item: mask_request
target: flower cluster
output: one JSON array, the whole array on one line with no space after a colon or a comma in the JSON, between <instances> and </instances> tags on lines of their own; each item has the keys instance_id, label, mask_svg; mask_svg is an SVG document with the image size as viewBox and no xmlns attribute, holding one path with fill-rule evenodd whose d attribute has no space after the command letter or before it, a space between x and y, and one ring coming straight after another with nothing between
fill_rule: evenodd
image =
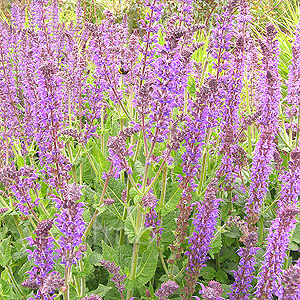
<instances>
[{"instance_id":1,"label":"flower cluster","mask_svg":"<svg viewBox=\"0 0 300 300\"><path fill-rule=\"evenodd\" d=\"M280 85L278 71L278 56L279 50L278 41L276 38L276 33L277 33L273 24L268 24L266 28L267 33L266 38L259 42L263 52L262 69L260 76L260 82L261 100L260 104L262 113L260 121L261 135L259 140L255 148L253 163L251 169L251 184L249 189L250 197L247 201L246 205L247 217L250 223L254 224L258 221L260 209L262 202L267 190L267 182L271 169L270 163L275 150L274 141L275 135L277 131L277 116L279 111Z\"/></svg>"},{"instance_id":2,"label":"flower cluster","mask_svg":"<svg viewBox=\"0 0 300 300\"><path fill-rule=\"evenodd\" d=\"M158 298L159 296L159 300L167 300L167 296L168 297L174 293L179 288L178 284L175 281L169 280L168 281L162 284L160 289L157 290L155 294Z\"/></svg>"},{"instance_id":3,"label":"flower cluster","mask_svg":"<svg viewBox=\"0 0 300 300\"><path fill-rule=\"evenodd\" d=\"M188 257L188 262L186 274L186 283L183 289L182 294L182 299L188 299L190 295L194 294L195 286L200 271L203 267L208 258L208 252L210 248L210 244L213 237L214 232L216 228L218 214L218 210L220 199L216 199L216 189L215 184L213 181L208 187L203 202L198 202L194 204L197 209L197 211L193 220L194 231L188 239L189 246L189 250L185 253Z\"/></svg>"},{"instance_id":4,"label":"flower cluster","mask_svg":"<svg viewBox=\"0 0 300 300\"><path fill-rule=\"evenodd\" d=\"M53 245L54 239L49 236L49 232L53 224L53 219L47 219L49 220L44 220L39 223L34 233L36 235L36 239L28 238L29 244L35 249L26 251L29 253L29 259L34 261L34 267L27 273L31 276L22 283L23 286L32 289L38 289L35 299L41 299L50 300L49 294L53 294L57 290L58 290L63 286L64 282L60 275L56 272L51 272L54 268L54 259L58 257Z\"/></svg>"},{"instance_id":5,"label":"flower cluster","mask_svg":"<svg viewBox=\"0 0 300 300\"><path fill-rule=\"evenodd\" d=\"M122 296L125 289L124 286L125 286L124 283L121 283L125 280L126 276L127 275L120 275L120 267L115 265L115 264L116 263L103 260L100 261L100 262L107 271L113 276L111 280L113 282L114 282L116 287L121 294Z\"/></svg>"},{"instance_id":6,"label":"flower cluster","mask_svg":"<svg viewBox=\"0 0 300 300\"><path fill-rule=\"evenodd\" d=\"M27 166L21 167L18 171L14 165L10 165L0 169L0 182L4 184L8 188L9 188L18 201L17 206L24 214L28 214L29 210L34 214L33 207L38 205L39 198L33 199L30 194L30 190L34 190L36 193L40 189L40 185L36 181L38 177L36 170L32 167Z\"/></svg>"},{"instance_id":7,"label":"flower cluster","mask_svg":"<svg viewBox=\"0 0 300 300\"><path fill-rule=\"evenodd\" d=\"M62 248L63 263L68 266L74 264L80 258L82 254L80 250L75 251L75 247L79 246L82 242L82 238L85 228L85 223L82 216L83 212L83 208L84 204L79 201L82 195L81 191L81 187L74 183L72 184L67 184L61 192L61 196L57 198L54 194L52 199L56 202L56 206L60 212L56 216L55 222L58 228L62 234L58 242Z\"/></svg>"},{"instance_id":8,"label":"flower cluster","mask_svg":"<svg viewBox=\"0 0 300 300\"><path fill-rule=\"evenodd\" d=\"M248 300L250 295L251 283L255 276L253 274L255 270L254 268L255 262L256 264L255 256L259 248L255 246L257 242L258 236L257 232L251 231L243 237L243 242L246 248L240 248L237 253L241 258L239 264L238 270L233 272L235 280L234 284L231 287L230 299L235 300L239 299L240 300Z\"/></svg>"},{"instance_id":9,"label":"flower cluster","mask_svg":"<svg viewBox=\"0 0 300 300\"><path fill-rule=\"evenodd\" d=\"M284 259L286 256L286 251L288 247L290 235L295 226L296 221L295 216L299 214L299 210L295 204L279 209L277 218L273 221L269 231L267 248L262 266L258 278L255 295L258 300L272 299L274 295L281 297L283 290L280 280L280 274L282 270L282 266Z\"/></svg>"}]
</instances>

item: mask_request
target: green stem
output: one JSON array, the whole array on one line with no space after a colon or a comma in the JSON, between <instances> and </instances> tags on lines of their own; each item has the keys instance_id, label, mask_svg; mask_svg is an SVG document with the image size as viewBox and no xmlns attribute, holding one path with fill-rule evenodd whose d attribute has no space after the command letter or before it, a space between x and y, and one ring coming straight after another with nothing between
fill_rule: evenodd
<instances>
[{"instance_id":1,"label":"green stem","mask_svg":"<svg viewBox=\"0 0 300 300\"><path fill-rule=\"evenodd\" d=\"M165 272L167 276L171 278L170 273L168 271L167 267L165 263L161 249L159 249L159 256L163 266Z\"/></svg>"},{"instance_id":2,"label":"green stem","mask_svg":"<svg viewBox=\"0 0 300 300\"><path fill-rule=\"evenodd\" d=\"M85 292L85 277L81 277L83 278L80 278L80 292L79 296L82 297L84 296ZM83 272L84 270L84 266L81 258L79 261L79 266L80 272L84 273Z\"/></svg>"},{"instance_id":3,"label":"green stem","mask_svg":"<svg viewBox=\"0 0 300 300\"><path fill-rule=\"evenodd\" d=\"M8 272L9 277L13 285L16 290L23 298L24 299L25 299L25 295L24 294L19 287L15 279L12 271L10 267L10 266L7 265L6 268Z\"/></svg>"}]
</instances>

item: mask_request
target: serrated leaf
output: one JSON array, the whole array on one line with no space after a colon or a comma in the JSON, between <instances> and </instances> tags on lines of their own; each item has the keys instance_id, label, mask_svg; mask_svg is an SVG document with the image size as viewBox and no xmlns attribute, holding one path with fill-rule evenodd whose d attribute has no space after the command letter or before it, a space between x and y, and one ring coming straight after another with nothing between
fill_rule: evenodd
<instances>
[{"instance_id":1,"label":"serrated leaf","mask_svg":"<svg viewBox=\"0 0 300 300\"><path fill-rule=\"evenodd\" d=\"M173 242L174 238L174 234L173 232L176 228L176 224L175 219L177 216L177 212L175 211L173 211L163 217L162 220L162 225L163 229L161 243L164 245L169 245Z\"/></svg>"},{"instance_id":2,"label":"serrated leaf","mask_svg":"<svg viewBox=\"0 0 300 300\"><path fill-rule=\"evenodd\" d=\"M210 248L209 253L210 255L214 254L219 253L222 247L222 241L221 234L219 234L216 239L214 239L212 243L210 244L211 250Z\"/></svg>"},{"instance_id":3,"label":"serrated leaf","mask_svg":"<svg viewBox=\"0 0 300 300\"><path fill-rule=\"evenodd\" d=\"M125 234L126 234L130 243L136 243L138 240L138 236L135 230L135 223L136 209L134 209L131 214L128 215L125 222L124 227Z\"/></svg>"}]
</instances>

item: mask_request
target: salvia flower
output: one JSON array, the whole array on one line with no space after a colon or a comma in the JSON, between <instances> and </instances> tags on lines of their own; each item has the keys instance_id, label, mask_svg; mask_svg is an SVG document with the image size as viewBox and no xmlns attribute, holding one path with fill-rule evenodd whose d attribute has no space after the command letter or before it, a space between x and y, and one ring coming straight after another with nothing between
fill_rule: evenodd
<instances>
[{"instance_id":1,"label":"salvia flower","mask_svg":"<svg viewBox=\"0 0 300 300\"><path fill-rule=\"evenodd\" d=\"M281 196L278 202L281 207L298 203L298 196L300 192L300 152L299 148L296 148L290 153L289 170L281 174L279 179L282 180L282 186L280 194Z\"/></svg>"},{"instance_id":2,"label":"salvia flower","mask_svg":"<svg viewBox=\"0 0 300 300\"><path fill-rule=\"evenodd\" d=\"M33 212L32 208L38 205L38 198L33 200L30 194L30 190L34 190L36 191L40 189L39 185L36 181L38 177L36 170L32 167L27 166L21 167L18 171L14 165L8 165L0 170L0 182L4 184L8 188L9 188L18 201L17 206L24 214L28 214L29 209L32 213Z\"/></svg>"},{"instance_id":3,"label":"salvia flower","mask_svg":"<svg viewBox=\"0 0 300 300\"><path fill-rule=\"evenodd\" d=\"M225 298L221 297L223 290L220 283L216 281L211 281L207 284L209 285L206 287L202 284L201 283L202 289L202 291L200 291L202 298L208 300L225 300L223 299ZM199 297L194 297L197 299L199 299Z\"/></svg>"},{"instance_id":4,"label":"salvia flower","mask_svg":"<svg viewBox=\"0 0 300 300\"><path fill-rule=\"evenodd\" d=\"M295 205L289 205L291 206L284 207L279 210L277 218L272 223L267 240L267 247L262 266L259 275L255 293L257 300L273 299L273 295L281 296L283 292L280 280L280 274L282 270L282 265L286 256L286 251L288 248L290 235L295 226L296 221L295 217L300 211Z\"/></svg>"},{"instance_id":5,"label":"salvia flower","mask_svg":"<svg viewBox=\"0 0 300 300\"><path fill-rule=\"evenodd\" d=\"M49 232L53 225L53 219L47 219L49 220L44 220L38 223L37 227L34 233L37 236L33 239L28 237L29 244L35 249L26 251L29 253L29 259L34 261L34 265L31 271L27 273L31 276L21 284L24 286L33 289L38 289L34 299L46 299L51 300L46 295L51 294L56 290L60 289L64 282L63 280L57 272L51 272L54 267L54 259L57 258L57 254L55 250L53 245L54 239L49 236Z\"/></svg>"},{"instance_id":6,"label":"salvia flower","mask_svg":"<svg viewBox=\"0 0 300 300\"><path fill-rule=\"evenodd\" d=\"M256 262L255 257L256 253L259 248L255 246L257 242L258 236L257 232L251 231L242 238L245 248L240 248L237 253L241 258L239 262L238 270L233 272L235 280L231 287L231 293L229 293L230 299L235 300L248 300L250 295L251 283L255 276L253 274L255 270L254 266Z\"/></svg>"},{"instance_id":7,"label":"salvia flower","mask_svg":"<svg viewBox=\"0 0 300 300\"><path fill-rule=\"evenodd\" d=\"M195 230L188 239L189 249L185 254L188 256L188 262L186 274L186 282L181 295L183 299L189 299L189 296L193 294L195 290L195 286L200 272L208 258L208 252L210 248L210 243L213 237L214 232L216 228L218 214L218 210L220 199L216 199L216 189L215 182L211 182L206 191L203 202L196 202L195 204L197 211L193 220L193 223Z\"/></svg>"},{"instance_id":8,"label":"salvia flower","mask_svg":"<svg viewBox=\"0 0 300 300\"><path fill-rule=\"evenodd\" d=\"M290 106L288 110L287 109L287 114L288 118L291 118L299 115L300 92L299 87L300 81L299 77L300 69L299 71L300 55L300 23L299 23L296 28L294 35L294 42L292 46L292 56L291 63L289 67L289 74L287 84L288 88L287 97L286 99Z\"/></svg>"},{"instance_id":9,"label":"salvia flower","mask_svg":"<svg viewBox=\"0 0 300 300\"><path fill-rule=\"evenodd\" d=\"M62 234L58 241L62 248L63 261L67 266L74 264L81 256L81 251L74 251L75 247L79 246L82 242L82 238L85 228L85 223L82 216L83 212L83 208L84 204L78 201L81 199L81 187L74 183L72 184L66 184L63 190L61 190L61 196L59 197L52 195L53 199L56 203L56 207L61 210L56 216L55 222L56 222L58 228Z\"/></svg>"},{"instance_id":10,"label":"salvia flower","mask_svg":"<svg viewBox=\"0 0 300 300\"><path fill-rule=\"evenodd\" d=\"M264 40L260 41L260 45L263 53L262 66L260 77L260 96L261 116L260 123L261 135L259 140L256 145L251 170L251 183L249 188L250 196L246 203L246 207L247 217L250 223L254 224L258 221L260 209L262 202L267 190L267 183L271 169L270 163L275 150L274 139L278 129L277 118L279 110L280 88L278 69L278 60L279 50L278 41L276 38L276 31L274 25L268 24L266 28L267 34Z\"/></svg>"},{"instance_id":11,"label":"salvia flower","mask_svg":"<svg viewBox=\"0 0 300 300\"><path fill-rule=\"evenodd\" d=\"M156 196L150 192L142 198L142 203L145 208L150 207L149 211L145 214L145 227L152 227L151 235L153 239L154 238L157 237L157 243L159 242L163 229L161 226L162 222L163 221L159 220L158 215L156 211L156 208L158 200Z\"/></svg>"},{"instance_id":12,"label":"salvia flower","mask_svg":"<svg viewBox=\"0 0 300 300\"><path fill-rule=\"evenodd\" d=\"M299 265L295 264L297 265L291 265L288 269L283 271L282 278L282 283L284 287L283 292L279 299L282 300L298 300L300 296L299 292L300 284L300 269Z\"/></svg>"},{"instance_id":13,"label":"salvia flower","mask_svg":"<svg viewBox=\"0 0 300 300\"><path fill-rule=\"evenodd\" d=\"M118 290L121 294L122 295L125 289L125 284L123 283L124 279L125 281L126 275L120 275L120 267L115 265L115 263L113 262L102 260L100 262L107 271L113 276L111 280L115 285Z\"/></svg>"},{"instance_id":14,"label":"salvia flower","mask_svg":"<svg viewBox=\"0 0 300 300\"><path fill-rule=\"evenodd\" d=\"M177 289L178 291L179 285L174 281L172 281L171 279L166 282L164 282L161 286L161 288L156 291L155 295L160 298L158 299L160 300L167 300L167 296L168 297L173 294Z\"/></svg>"}]
</instances>

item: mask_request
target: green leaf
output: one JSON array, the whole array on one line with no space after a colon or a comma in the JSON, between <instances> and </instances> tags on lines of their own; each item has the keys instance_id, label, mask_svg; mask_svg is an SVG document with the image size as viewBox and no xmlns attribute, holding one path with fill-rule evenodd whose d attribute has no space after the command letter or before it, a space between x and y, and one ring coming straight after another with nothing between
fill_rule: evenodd
<instances>
[{"instance_id":1,"label":"green leaf","mask_svg":"<svg viewBox=\"0 0 300 300\"><path fill-rule=\"evenodd\" d=\"M157 265L157 261L158 257L157 252L156 242L154 239L149 245L145 251L143 252L141 260L139 261L136 276L136 278L132 280L127 279L127 288L129 289L134 288L134 287L139 289L149 281L151 280L155 273Z\"/></svg>"},{"instance_id":2,"label":"green leaf","mask_svg":"<svg viewBox=\"0 0 300 300\"><path fill-rule=\"evenodd\" d=\"M117 264L118 259L117 258L117 251L109 246L103 241L102 242L103 259L107 261L114 262Z\"/></svg>"},{"instance_id":3,"label":"green leaf","mask_svg":"<svg viewBox=\"0 0 300 300\"><path fill-rule=\"evenodd\" d=\"M167 198L166 197L167 201L162 210L162 216L166 215L170 212L174 210L179 202L182 192L182 190L177 186L175 186L172 191L171 195Z\"/></svg>"},{"instance_id":4,"label":"green leaf","mask_svg":"<svg viewBox=\"0 0 300 300\"><path fill-rule=\"evenodd\" d=\"M99 284L98 288L95 290L88 293L88 295L94 294L101 297L104 297L106 293L112 289L112 287L107 286L100 284Z\"/></svg>"},{"instance_id":5,"label":"green leaf","mask_svg":"<svg viewBox=\"0 0 300 300\"><path fill-rule=\"evenodd\" d=\"M102 266L102 264L100 264L100 260L104 259L103 258L103 256L99 253L95 251L94 250L89 258L90 263L95 266Z\"/></svg>"},{"instance_id":6,"label":"green leaf","mask_svg":"<svg viewBox=\"0 0 300 300\"><path fill-rule=\"evenodd\" d=\"M130 243L134 243L138 242L138 236L135 230L135 223L136 209L135 209L131 212L133 213L128 214L128 215L125 222L124 229L125 233L127 236Z\"/></svg>"},{"instance_id":7,"label":"green leaf","mask_svg":"<svg viewBox=\"0 0 300 300\"><path fill-rule=\"evenodd\" d=\"M174 238L174 234L173 232L176 228L176 224L175 219L177 216L177 212L175 211L173 211L163 217L162 220L162 228L163 226L162 238L161 243L164 245L169 245L173 242Z\"/></svg>"},{"instance_id":8,"label":"green leaf","mask_svg":"<svg viewBox=\"0 0 300 300\"><path fill-rule=\"evenodd\" d=\"M208 267L203 267L201 271L200 272L200 276L201 276L206 280L211 280L215 278L217 274L215 269L211 267L206 266Z\"/></svg>"},{"instance_id":9,"label":"green leaf","mask_svg":"<svg viewBox=\"0 0 300 300\"><path fill-rule=\"evenodd\" d=\"M12 293L12 289L10 284L8 282L1 278L0 281L1 286L0 290L1 294L4 298L5 299L11 299L10 297Z\"/></svg>"},{"instance_id":10,"label":"green leaf","mask_svg":"<svg viewBox=\"0 0 300 300\"><path fill-rule=\"evenodd\" d=\"M299 244L300 244L300 223L297 223L296 227L295 227L293 235L291 239L291 241L295 242Z\"/></svg>"},{"instance_id":11,"label":"green leaf","mask_svg":"<svg viewBox=\"0 0 300 300\"><path fill-rule=\"evenodd\" d=\"M0 245L0 262L1 266L5 267L8 263L11 258L11 252L10 237L12 236L9 236L9 237L3 240Z\"/></svg>"},{"instance_id":12,"label":"green leaf","mask_svg":"<svg viewBox=\"0 0 300 300\"><path fill-rule=\"evenodd\" d=\"M219 234L215 240L214 238L214 241L210 244L211 248L209 251L209 253L213 258L213 254L219 253L222 247L222 241L221 234Z\"/></svg>"},{"instance_id":13,"label":"green leaf","mask_svg":"<svg viewBox=\"0 0 300 300\"><path fill-rule=\"evenodd\" d=\"M24 158L20 155L15 156L17 157L17 165L20 169L20 167L24 167Z\"/></svg>"},{"instance_id":14,"label":"green leaf","mask_svg":"<svg viewBox=\"0 0 300 300\"><path fill-rule=\"evenodd\" d=\"M221 283L225 283L225 284L229 282L228 279L227 273L226 272L222 270L218 270L216 274L216 280L220 282Z\"/></svg>"}]
</instances>

